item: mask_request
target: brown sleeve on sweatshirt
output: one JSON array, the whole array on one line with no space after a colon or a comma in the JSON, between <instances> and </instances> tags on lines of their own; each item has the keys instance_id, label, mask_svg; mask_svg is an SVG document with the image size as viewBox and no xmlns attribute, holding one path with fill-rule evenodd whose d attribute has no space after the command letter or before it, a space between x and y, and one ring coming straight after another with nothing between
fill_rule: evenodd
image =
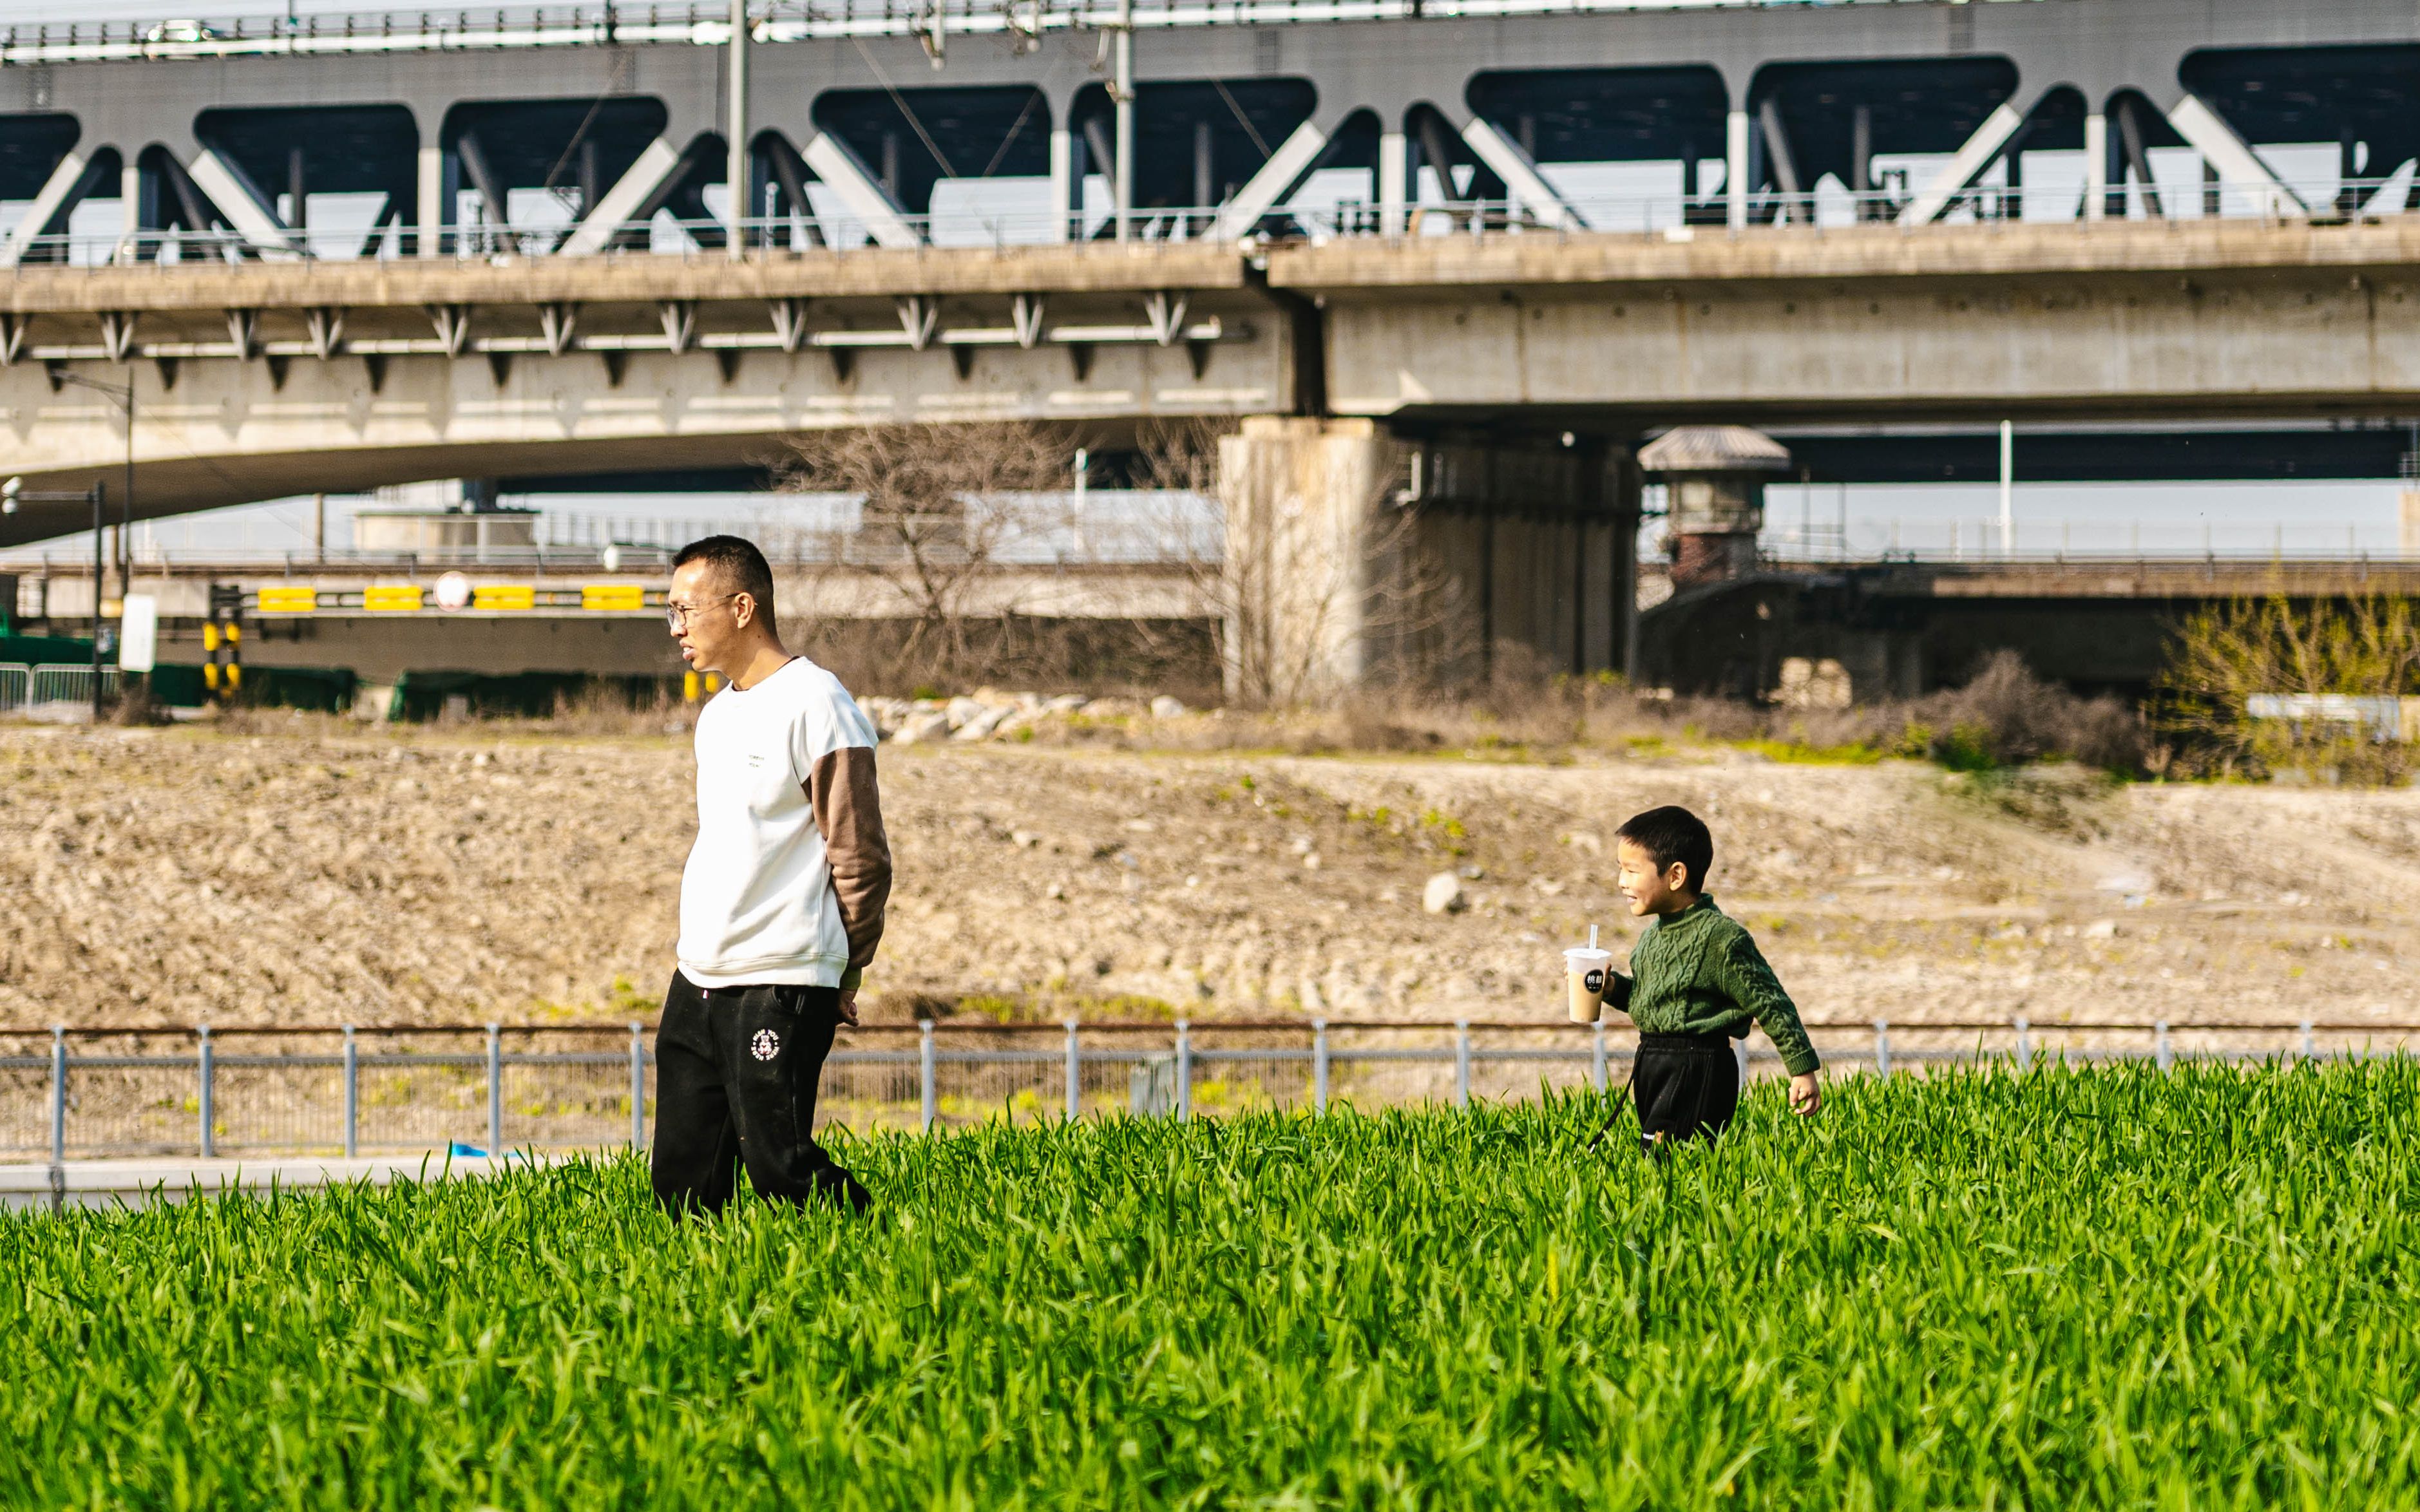
<instances>
[{"instance_id":1,"label":"brown sleeve on sweatshirt","mask_svg":"<svg viewBox=\"0 0 2420 1512\"><path fill-rule=\"evenodd\" d=\"M849 745L833 750L813 764L806 785L808 796L827 849L832 885L850 948L850 971L861 972L872 960L883 932L885 904L891 888L892 862L879 806L874 748Z\"/></svg>"}]
</instances>

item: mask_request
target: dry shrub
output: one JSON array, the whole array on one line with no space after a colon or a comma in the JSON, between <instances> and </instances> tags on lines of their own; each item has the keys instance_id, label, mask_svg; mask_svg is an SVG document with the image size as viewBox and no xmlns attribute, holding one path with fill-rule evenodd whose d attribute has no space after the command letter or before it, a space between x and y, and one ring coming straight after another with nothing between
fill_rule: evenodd
<instances>
[{"instance_id":1,"label":"dry shrub","mask_svg":"<svg viewBox=\"0 0 2420 1512\"><path fill-rule=\"evenodd\" d=\"M2119 700L2107 696L2086 699L2032 673L2016 652L2005 649L1992 653L1966 685L1910 700L1832 710L1792 710L1784 720L1768 713L1774 738L1810 751L1849 750L1932 760L1957 770L1980 771L2066 759L2111 771L2132 773L2143 769L2149 754L2148 730L2141 716Z\"/></svg>"},{"instance_id":2,"label":"dry shrub","mask_svg":"<svg viewBox=\"0 0 2420 1512\"><path fill-rule=\"evenodd\" d=\"M2253 696L2266 694L2360 700L2408 699L2420 694L2420 628L2410 598L2375 597L2302 604L2278 597L2208 607L2188 617L2172 640L2156 707L2159 726L2178 740L2177 765L2181 771L2257 777L2294 774L2319 780L2378 784L2405 782L2412 777L2412 750L2380 707L2375 724L2344 717L2259 718L2250 713Z\"/></svg>"},{"instance_id":3,"label":"dry shrub","mask_svg":"<svg viewBox=\"0 0 2420 1512\"><path fill-rule=\"evenodd\" d=\"M2134 771L2141 768L2148 750L2147 731L2141 716L2114 697L2086 699L2034 675L2014 650L1992 653L1978 674L1962 688L1935 693L1910 705L1906 736L1922 730L1931 733L1931 755L1951 765L2008 766L2061 758L2112 770Z\"/></svg>"},{"instance_id":4,"label":"dry shrub","mask_svg":"<svg viewBox=\"0 0 2420 1512\"><path fill-rule=\"evenodd\" d=\"M830 670L858 695L917 696L985 687L1143 698L1167 692L1196 707L1218 702L1219 672L1215 627L1205 621L1053 618L1004 615L960 625L955 655L944 660L910 645L914 625L899 620L800 619L784 625L784 644Z\"/></svg>"}]
</instances>

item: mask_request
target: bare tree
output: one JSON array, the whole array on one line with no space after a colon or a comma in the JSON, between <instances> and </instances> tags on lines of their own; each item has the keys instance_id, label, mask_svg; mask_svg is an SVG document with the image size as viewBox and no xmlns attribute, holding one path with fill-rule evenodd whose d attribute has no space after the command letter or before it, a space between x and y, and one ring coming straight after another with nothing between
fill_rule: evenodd
<instances>
[{"instance_id":1,"label":"bare tree","mask_svg":"<svg viewBox=\"0 0 2420 1512\"><path fill-rule=\"evenodd\" d=\"M896 656L903 670L936 671L985 661L973 642L982 625L996 625L1019 610L1017 576L1001 569L1019 560L1047 561L1071 531L1067 450L1063 437L1036 424L1006 422L954 424L912 423L812 433L794 438L780 473L785 490L848 495L860 501L859 524L836 541L836 565L877 588L877 598L908 623Z\"/></svg>"}]
</instances>

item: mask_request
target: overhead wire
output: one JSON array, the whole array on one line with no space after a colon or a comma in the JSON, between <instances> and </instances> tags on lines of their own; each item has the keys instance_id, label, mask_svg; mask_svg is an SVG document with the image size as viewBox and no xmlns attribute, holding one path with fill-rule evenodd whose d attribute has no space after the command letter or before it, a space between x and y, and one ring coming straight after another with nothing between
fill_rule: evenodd
<instances>
[{"instance_id":1,"label":"overhead wire","mask_svg":"<svg viewBox=\"0 0 2420 1512\"><path fill-rule=\"evenodd\" d=\"M866 47L862 39L852 38L853 43L894 104L948 177L954 178L959 177L934 137L929 133L904 96Z\"/></svg>"}]
</instances>

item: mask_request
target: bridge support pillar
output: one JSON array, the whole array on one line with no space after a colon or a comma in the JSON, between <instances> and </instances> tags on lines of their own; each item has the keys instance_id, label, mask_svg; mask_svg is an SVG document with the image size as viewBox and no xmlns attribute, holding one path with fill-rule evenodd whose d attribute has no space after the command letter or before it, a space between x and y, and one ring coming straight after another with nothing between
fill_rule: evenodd
<instances>
[{"instance_id":1,"label":"bridge support pillar","mask_svg":"<svg viewBox=\"0 0 2420 1512\"><path fill-rule=\"evenodd\" d=\"M1486 440L1403 440L1373 421L1253 417L1220 443L1219 487L1226 513L1225 667L1229 696L1246 702L1304 702L1365 688L1421 685L1451 687L1491 678L1627 671L1634 645L1638 474L1629 448L1594 443Z\"/></svg>"},{"instance_id":2,"label":"bridge support pillar","mask_svg":"<svg viewBox=\"0 0 2420 1512\"><path fill-rule=\"evenodd\" d=\"M2407 560L2420 561L2420 485L2408 484L2400 492L2400 527L2399 543L2400 554Z\"/></svg>"}]
</instances>

